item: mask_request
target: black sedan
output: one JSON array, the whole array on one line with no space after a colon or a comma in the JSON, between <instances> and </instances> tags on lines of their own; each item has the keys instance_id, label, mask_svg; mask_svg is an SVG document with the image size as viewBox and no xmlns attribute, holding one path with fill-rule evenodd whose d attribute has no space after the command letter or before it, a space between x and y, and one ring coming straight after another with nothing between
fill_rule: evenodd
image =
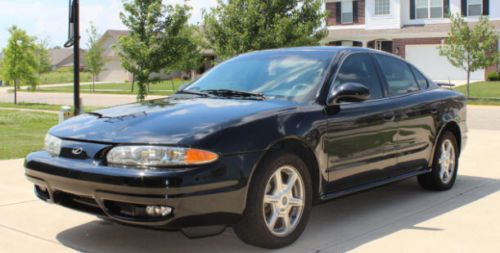
<instances>
[{"instance_id":1,"label":"black sedan","mask_svg":"<svg viewBox=\"0 0 500 253\"><path fill-rule=\"evenodd\" d=\"M455 182L460 154L466 139L466 101L464 96L452 90L441 88L412 65L393 55L362 48L312 47L262 51L241 55L220 64L196 81L182 88L174 95L166 98L121 106L85 114L68 120L52 128L47 135L44 150L28 155L25 162L27 178L35 184L35 192L40 199L117 222L154 228L179 229L191 237L223 231L226 226L232 226L239 238L250 244L268 248L277 248L291 244L301 235L308 221L312 204L415 176L423 188L438 191L450 189Z\"/></svg>"}]
</instances>

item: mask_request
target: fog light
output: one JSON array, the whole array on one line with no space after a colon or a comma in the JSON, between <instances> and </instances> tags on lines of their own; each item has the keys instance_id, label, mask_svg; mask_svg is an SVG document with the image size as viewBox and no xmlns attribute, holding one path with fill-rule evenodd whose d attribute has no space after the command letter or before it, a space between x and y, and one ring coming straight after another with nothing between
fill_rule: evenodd
<instances>
[{"instance_id":1,"label":"fog light","mask_svg":"<svg viewBox=\"0 0 500 253\"><path fill-rule=\"evenodd\" d=\"M172 210L173 209L167 206L146 206L146 211L147 215L152 216L158 217L159 216L166 216L171 213Z\"/></svg>"}]
</instances>

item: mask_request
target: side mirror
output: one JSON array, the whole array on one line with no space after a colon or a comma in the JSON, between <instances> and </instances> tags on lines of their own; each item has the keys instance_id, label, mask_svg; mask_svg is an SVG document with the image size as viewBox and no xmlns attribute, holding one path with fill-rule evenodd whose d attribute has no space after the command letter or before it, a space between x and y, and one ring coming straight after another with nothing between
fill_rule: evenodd
<instances>
[{"instance_id":1,"label":"side mirror","mask_svg":"<svg viewBox=\"0 0 500 253\"><path fill-rule=\"evenodd\" d=\"M333 106L338 105L340 101L351 102L361 102L366 100L370 97L370 93L369 89L365 86L359 83L349 82L351 83L345 83L334 89L330 95L327 100L327 106Z\"/></svg>"}]
</instances>

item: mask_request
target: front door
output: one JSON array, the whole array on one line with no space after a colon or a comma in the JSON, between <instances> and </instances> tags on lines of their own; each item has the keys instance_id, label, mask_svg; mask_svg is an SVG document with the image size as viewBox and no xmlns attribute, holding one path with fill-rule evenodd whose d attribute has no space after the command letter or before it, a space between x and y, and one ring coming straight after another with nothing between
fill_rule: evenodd
<instances>
[{"instance_id":1,"label":"front door","mask_svg":"<svg viewBox=\"0 0 500 253\"><path fill-rule=\"evenodd\" d=\"M379 180L387 176L387 169L395 166L396 162L395 156L397 135L398 129L394 112L396 105L392 105L385 97L385 93L372 56L367 53L355 53L347 57L342 64L332 86L336 87L348 82L354 82L362 84L369 88L371 96L369 100L361 103L341 103L338 112L328 115L328 129L324 144L325 151L328 155L328 175L329 183L326 190L330 193L362 185Z\"/></svg>"}]
</instances>

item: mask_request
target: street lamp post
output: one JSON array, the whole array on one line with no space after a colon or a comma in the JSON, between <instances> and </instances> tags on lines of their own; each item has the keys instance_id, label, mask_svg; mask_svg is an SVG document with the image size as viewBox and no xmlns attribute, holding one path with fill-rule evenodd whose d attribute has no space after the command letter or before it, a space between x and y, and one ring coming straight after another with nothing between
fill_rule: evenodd
<instances>
[{"instance_id":1,"label":"street lamp post","mask_svg":"<svg viewBox=\"0 0 500 253\"><path fill-rule=\"evenodd\" d=\"M73 46L74 66L74 114L75 116L79 114L81 110L80 95L80 42L79 19L79 0L69 0L69 40L65 43L64 47L69 47Z\"/></svg>"},{"instance_id":2,"label":"street lamp post","mask_svg":"<svg viewBox=\"0 0 500 253\"><path fill-rule=\"evenodd\" d=\"M73 15L74 21L74 43L73 47L74 51L74 116L78 115L81 111L80 96L80 42L79 19L79 0L73 0L74 17Z\"/></svg>"}]
</instances>

